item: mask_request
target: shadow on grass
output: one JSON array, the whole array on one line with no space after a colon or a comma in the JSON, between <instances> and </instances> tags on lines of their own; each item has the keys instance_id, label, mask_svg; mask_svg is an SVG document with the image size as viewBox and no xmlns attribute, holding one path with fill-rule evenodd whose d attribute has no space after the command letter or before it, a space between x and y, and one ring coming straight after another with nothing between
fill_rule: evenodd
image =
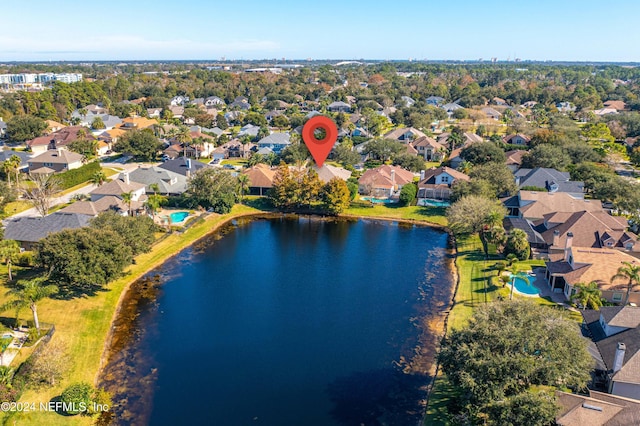
<instances>
[{"instance_id":1,"label":"shadow on grass","mask_svg":"<svg viewBox=\"0 0 640 426\"><path fill-rule=\"evenodd\" d=\"M275 211L269 200L265 197L259 197L257 198L245 199L243 202L244 205L260 210L265 211Z\"/></svg>"},{"instance_id":2,"label":"shadow on grass","mask_svg":"<svg viewBox=\"0 0 640 426\"><path fill-rule=\"evenodd\" d=\"M51 296L52 299L61 300L70 300L78 298L83 298L95 296L99 293L104 292L110 291L109 289L99 285L87 285L80 287L73 287L67 284L57 284L59 289L56 294Z\"/></svg>"},{"instance_id":3,"label":"shadow on grass","mask_svg":"<svg viewBox=\"0 0 640 426\"><path fill-rule=\"evenodd\" d=\"M474 290L475 293L483 293L486 291L487 294L498 290L499 288L499 287L495 285L491 285L485 288Z\"/></svg>"},{"instance_id":4,"label":"shadow on grass","mask_svg":"<svg viewBox=\"0 0 640 426\"><path fill-rule=\"evenodd\" d=\"M361 372L356 372L348 376L340 377L329 384L327 390L330 399L333 403L331 414L338 424L345 425L373 425L388 424L399 425L420 424L422 409L420 402L426 397L425 386L430 382L431 377L424 375L410 375L393 368L388 368Z\"/></svg>"}]
</instances>

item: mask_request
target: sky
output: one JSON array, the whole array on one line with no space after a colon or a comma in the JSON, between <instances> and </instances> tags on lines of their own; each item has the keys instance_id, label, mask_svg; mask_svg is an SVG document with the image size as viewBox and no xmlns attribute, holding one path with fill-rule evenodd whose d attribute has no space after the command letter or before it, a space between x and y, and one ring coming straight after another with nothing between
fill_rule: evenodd
<instances>
[{"instance_id":1,"label":"sky","mask_svg":"<svg viewBox=\"0 0 640 426\"><path fill-rule=\"evenodd\" d=\"M502 61L517 58L525 60L634 62L640 62L640 0L599 1L587 0L396 0L392 1L356 0L296 1L266 0L153 0L66 1L54 3L37 0L27 2L6 0L0 10L0 61L183 60L297 59L470 60L497 58Z\"/></svg>"}]
</instances>

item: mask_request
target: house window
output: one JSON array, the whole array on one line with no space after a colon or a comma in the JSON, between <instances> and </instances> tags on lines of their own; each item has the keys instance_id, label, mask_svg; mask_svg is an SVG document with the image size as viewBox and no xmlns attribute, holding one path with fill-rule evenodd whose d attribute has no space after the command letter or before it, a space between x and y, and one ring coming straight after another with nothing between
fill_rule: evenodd
<instances>
[{"instance_id":1,"label":"house window","mask_svg":"<svg viewBox=\"0 0 640 426\"><path fill-rule=\"evenodd\" d=\"M612 297L612 301L617 302L618 302L622 301L623 295L623 293L614 293Z\"/></svg>"},{"instance_id":2,"label":"house window","mask_svg":"<svg viewBox=\"0 0 640 426\"><path fill-rule=\"evenodd\" d=\"M444 183L448 183L449 181L449 176L444 175L442 176L441 177L441 181Z\"/></svg>"},{"instance_id":3,"label":"house window","mask_svg":"<svg viewBox=\"0 0 640 426\"><path fill-rule=\"evenodd\" d=\"M613 246L613 242L609 241L605 244L609 247L612 247Z\"/></svg>"}]
</instances>

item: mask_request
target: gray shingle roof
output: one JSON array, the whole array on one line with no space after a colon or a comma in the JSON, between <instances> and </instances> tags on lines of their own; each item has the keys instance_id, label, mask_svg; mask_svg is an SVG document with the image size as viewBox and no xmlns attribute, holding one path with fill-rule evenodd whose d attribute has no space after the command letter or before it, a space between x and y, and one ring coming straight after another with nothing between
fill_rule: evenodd
<instances>
[{"instance_id":1,"label":"gray shingle roof","mask_svg":"<svg viewBox=\"0 0 640 426\"><path fill-rule=\"evenodd\" d=\"M183 157L180 157L173 160L168 160L157 167L167 170L181 175L186 177L188 170L192 174L201 169L208 166L196 160L191 159L187 159ZM190 168L186 165L191 164Z\"/></svg>"},{"instance_id":2,"label":"gray shingle roof","mask_svg":"<svg viewBox=\"0 0 640 426\"><path fill-rule=\"evenodd\" d=\"M259 147L267 146L274 144L283 144L285 145L290 144L290 135L287 133L274 133L270 135L263 138L257 143Z\"/></svg>"},{"instance_id":3,"label":"gray shingle roof","mask_svg":"<svg viewBox=\"0 0 640 426\"><path fill-rule=\"evenodd\" d=\"M3 150L5 151L0 151L0 162L6 161L14 155L18 156L21 160L21 167L23 167L27 165L27 161L32 157L32 154L25 152L21 151Z\"/></svg>"},{"instance_id":4,"label":"gray shingle roof","mask_svg":"<svg viewBox=\"0 0 640 426\"><path fill-rule=\"evenodd\" d=\"M150 193L154 192L150 188L150 184L157 184L159 187L159 194L180 194L184 192L187 186L187 180L184 175L165 169L158 167L152 167L148 168L139 168L129 173L131 181L137 182L146 185L146 192Z\"/></svg>"},{"instance_id":5,"label":"gray shingle roof","mask_svg":"<svg viewBox=\"0 0 640 426\"><path fill-rule=\"evenodd\" d=\"M561 172L557 170L549 168L523 169L518 170L514 175L517 178L519 178L519 187L531 186L549 189L549 186L552 182L557 184L558 188L557 192L582 193L584 189L584 183L579 181L570 181L570 176L568 172Z\"/></svg>"},{"instance_id":6,"label":"gray shingle roof","mask_svg":"<svg viewBox=\"0 0 640 426\"><path fill-rule=\"evenodd\" d=\"M65 229L74 229L87 226L91 216L81 214L57 212L43 218L25 217L20 218L7 222L4 233L5 238L22 242L37 242L51 233L58 232Z\"/></svg>"}]
</instances>

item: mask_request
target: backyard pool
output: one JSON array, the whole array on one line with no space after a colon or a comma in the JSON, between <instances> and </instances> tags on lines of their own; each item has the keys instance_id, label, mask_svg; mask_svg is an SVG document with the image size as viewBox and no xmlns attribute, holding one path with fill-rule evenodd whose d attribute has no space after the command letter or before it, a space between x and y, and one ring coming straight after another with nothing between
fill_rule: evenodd
<instances>
[{"instance_id":1,"label":"backyard pool","mask_svg":"<svg viewBox=\"0 0 640 426\"><path fill-rule=\"evenodd\" d=\"M425 199L421 199L423 200L419 200L419 205L425 206L442 207L449 207L451 202L439 200Z\"/></svg>"},{"instance_id":2,"label":"backyard pool","mask_svg":"<svg viewBox=\"0 0 640 426\"><path fill-rule=\"evenodd\" d=\"M530 282L528 285L522 278L515 278L515 289L519 292L524 294L533 296L534 295L539 295L539 291L537 287L533 284L536 278L534 275L529 278Z\"/></svg>"},{"instance_id":3,"label":"backyard pool","mask_svg":"<svg viewBox=\"0 0 640 426\"><path fill-rule=\"evenodd\" d=\"M170 214L171 222L175 224L176 223L180 223L184 221L189 214L189 212L181 211L183 212L174 212Z\"/></svg>"},{"instance_id":4,"label":"backyard pool","mask_svg":"<svg viewBox=\"0 0 640 426\"><path fill-rule=\"evenodd\" d=\"M369 201L375 204L380 203L387 204L394 203L397 201L390 199L382 199L371 197L362 197L362 200Z\"/></svg>"}]
</instances>

